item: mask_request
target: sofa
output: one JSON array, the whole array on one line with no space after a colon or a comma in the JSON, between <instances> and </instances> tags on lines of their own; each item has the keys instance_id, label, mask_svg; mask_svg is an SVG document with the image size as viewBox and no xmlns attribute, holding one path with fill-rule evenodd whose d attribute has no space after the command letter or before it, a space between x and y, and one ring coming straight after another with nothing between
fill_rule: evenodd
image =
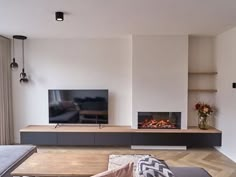
<instances>
[{"instance_id":1,"label":"sofa","mask_svg":"<svg viewBox=\"0 0 236 177\"><path fill-rule=\"evenodd\" d=\"M30 145L0 145L0 177L12 177L11 174L12 171L17 167L25 160L34 153L37 152L36 146Z\"/></svg>"}]
</instances>

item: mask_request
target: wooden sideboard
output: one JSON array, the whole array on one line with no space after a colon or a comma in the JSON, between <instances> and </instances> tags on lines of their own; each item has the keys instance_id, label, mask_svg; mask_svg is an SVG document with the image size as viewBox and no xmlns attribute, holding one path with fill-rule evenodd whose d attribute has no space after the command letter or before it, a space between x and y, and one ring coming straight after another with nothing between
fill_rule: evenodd
<instances>
[{"instance_id":1,"label":"wooden sideboard","mask_svg":"<svg viewBox=\"0 0 236 177\"><path fill-rule=\"evenodd\" d=\"M165 146L176 146L199 147L206 147L221 146L222 138L222 132L214 128L211 128L207 130L201 130L195 127L190 127L186 129L133 129L128 126L105 126L101 128L97 126L92 126L66 125L60 126L56 128L50 125L31 125L20 130L21 144L48 145L56 145L71 146L75 145L92 146L121 146L142 145Z\"/></svg>"}]
</instances>

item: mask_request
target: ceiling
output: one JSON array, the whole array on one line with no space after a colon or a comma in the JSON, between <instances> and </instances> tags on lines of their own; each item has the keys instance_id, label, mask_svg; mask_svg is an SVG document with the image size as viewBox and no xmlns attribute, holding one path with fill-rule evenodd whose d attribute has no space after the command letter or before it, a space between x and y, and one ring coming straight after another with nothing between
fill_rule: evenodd
<instances>
[{"instance_id":1,"label":"ceiling","mask_svg":"<svg viewBox=\"0 0 236 177\"><path fill-rule=\"evenodd\" d=\"M88 37L101 37L124 36L132 34L172 35L180 35L184 34L199 35L215 35L236 26L236 0L0 0L0 35L9 36L16 34L25 35L31 38L65 38ZM55 21L55 11L62 11L66 13L64 22L59 22Z\"/></svg>"}]
</instances>

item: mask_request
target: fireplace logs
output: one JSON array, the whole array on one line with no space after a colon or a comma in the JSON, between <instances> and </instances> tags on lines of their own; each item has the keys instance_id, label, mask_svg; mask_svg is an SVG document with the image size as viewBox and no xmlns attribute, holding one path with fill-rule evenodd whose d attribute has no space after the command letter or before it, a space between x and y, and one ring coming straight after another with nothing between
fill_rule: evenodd
<instances>
[{"instance_id":1,"label":"fireplace logs","mask_svg":"<svg viewBox=\"0 0 236 177\"><path fill-rule=\"evenodd\" d=\"M176 125L169 120L168 119L166 120L160 120L150 119L146 119L143 121L138 123L138 127L142 129L142 128L145 129L175 129L176 127Z\"/></svg>"},{"instance_id":2,"label":"fireplace logs","mask_svg":"<svg viewBox=\"0 0 236 177\"><path fill-rule=\"evenodd\" d=\"M138 128L143 129L180 129L181 127L181 112L138 112Z\"/></svg>"}]
</instances>

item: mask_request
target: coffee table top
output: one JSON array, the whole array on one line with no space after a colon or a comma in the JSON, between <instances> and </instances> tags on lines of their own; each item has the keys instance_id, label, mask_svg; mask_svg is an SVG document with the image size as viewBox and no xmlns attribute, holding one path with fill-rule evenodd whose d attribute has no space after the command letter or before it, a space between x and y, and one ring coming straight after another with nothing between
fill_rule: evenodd
<instances>
[{"instance_id":1,"label":"coffee table top","mask_svg":"<svg viewBox=\"0 0 236 177\"><path fill-rule=\"evenodd\" d=\"M85 154L67 153L35 153L27 159L11 173L11 175L16 176L83 176L83 177L87 176L91 176L93 175L107 170L108 164L108 156L106 155L100 154L96 154L92 156L91 155L89 156Z\"/></svg>"}]
</instances>

